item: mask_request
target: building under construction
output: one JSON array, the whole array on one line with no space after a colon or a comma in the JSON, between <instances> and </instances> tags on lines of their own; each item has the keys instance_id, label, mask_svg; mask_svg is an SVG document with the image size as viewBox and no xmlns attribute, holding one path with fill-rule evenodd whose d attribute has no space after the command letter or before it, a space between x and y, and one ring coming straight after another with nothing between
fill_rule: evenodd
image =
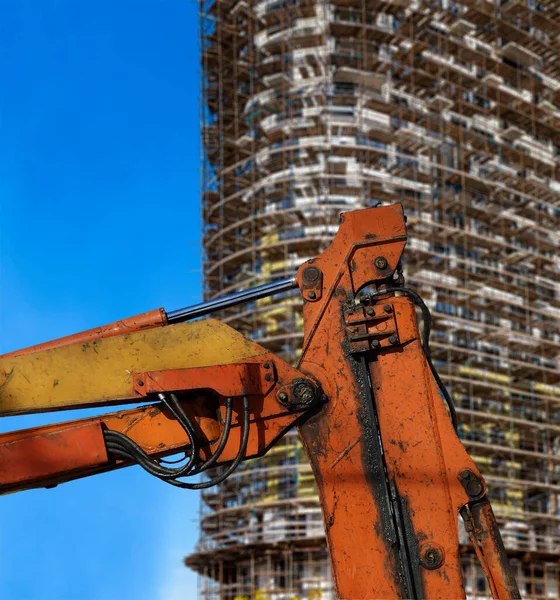
<instances>
[{"instance_id":1,"label":"building under construction","mask_svg":"<svg viewBox=\"0 0 560 600\"><path fill-rule=\"evenodd\" d=\"M203 202L206 297L210 298L291 275L301 263L323 251L336 231L340 212L374 204L402 202L407 212L409 238L404 265L407 284L421 292L433 314L432 346L435 363L456 404L463 442L483 473L522 594L527 598L560 598L560 377L557 358L560 353L557 236L560 207L560 1L551 0L209 0L200 3L203 137ZM203 600L334 600L320 511L311 470L295 435L287 438L264 458L248 463L222 484L202 493L200 544L186 562L201 574L199 594ZM221 314L224 320L290 362L296 362L302 336L299 294L291 292ZM464 538L464 566L468 598L489 598L486 580Z\"/></svg>"}]
</instances>

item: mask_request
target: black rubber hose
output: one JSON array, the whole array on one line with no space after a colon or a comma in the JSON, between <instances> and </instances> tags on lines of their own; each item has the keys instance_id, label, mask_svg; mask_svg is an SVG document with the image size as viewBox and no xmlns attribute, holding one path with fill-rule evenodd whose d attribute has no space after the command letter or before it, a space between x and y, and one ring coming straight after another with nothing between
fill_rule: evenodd
<instances>
[{"instance_id":1,"label":"black rubber hose","mask_svg":"<svg viewBox=\"0 0 560 600\"><path fill-rule=\"evenodd\" d=\"M176 468L182 470L182 475L174 475L177 476L181 476L188 475L194 467L199 455L198 437L195 429L191 421L182 408L175 394L170 394L171 404L167 399L165 394L158 395L175 418L181 425L187 434L191 444L190 458L184 466Z\"/></svg>"},{"instance_id":2,"label":"black rubber hose","mask_svg":"<svg viewBox=\"0 0 560 600\"><path fill-rule=\"evenodd\" d=\"M149 473L160 478L170 478L186 476L191 474L194 464L198 456L198 448L197 439L194 427L189 419L182 409L175 395L171 394L172 403L168 402L164 394L160 394L160 398L171 413L181 425L187 434L191 447L190 458L186 464L180 467L173 468L162 465L157 459L153 459L146 454L143 449L127 436L119 432L109 431L104 432L106 442L109 448L115 449L120 448L121 452L129 454L132 458L137 463Z\"/></svg>"},{"instance_id":3,"label":"black rubber hose","mask_svg":"<svg viewBox=\"0 0 560 600\"><path fill-rule=\"evenodd\" d=\"M150 457L132 440L122 433L108 430L104 432L107 450L112 455L135 462L150 474L171 484L189 489L204 489L222 481L235 469L244 457L248 442L250 413L249 415L249 399L245 397L242 430L242 439L239 453L228 469L217 478L201 484L188 484L173 480L177 478L196 474L213 466L218 460L226 445L231 429L233 406L232 399L228 398L226 404L226 416L224 430L217 449L211 458L196 469L189 468L191 461L183 467L174 469L162 466ZM170 406L170 410L179 421L187 416L178 414ZM177 398L173 398L174 403L178 404Z\"/></svg>"},{"instance_id":4,"label":"black rubber hose","mask_svg":"<svg viewBox=\"0 0 560 600\"><path fill-rule=\"evenodd\" d=\"M208 481L195 484L186 483L174 480L164 480L170 484L185 489L195 490L206 489L220 483L232 474L245 457L247 449L249 436L250 424L250 408L249 399L245 396L243 399L243 420L240 447L235 459L223 473L216 477Z\"/></svg>"},{"instance_id":5,"label":"black rubber hose","mask_svg":"<svg viewBox=\"0 0 560 600\"><path fill-rule=\"evenodd\" d=\"M152 459L132 440L122 433L114 431L106 431L104 434L107 448L113 455L118 451L127 454L135 462L151 474L155 476L164 476L168 473L170 469L160 465Z\"/></svg>"},{"instance_id":6,"label":"black rubber hose","mask_svg":"<svg viewBox=\"0 0 560 600\"><path fill-rule=\"evenodd\" d=\"M226 416L224 426L224 430L220 440L219 444L211 458L200 466L196 468L192 471L192 475L197 474L214 466L222 453L227 443L231 429L233 406L232 398L227 398L226 403Z\"/></svg>"}]
</instances>

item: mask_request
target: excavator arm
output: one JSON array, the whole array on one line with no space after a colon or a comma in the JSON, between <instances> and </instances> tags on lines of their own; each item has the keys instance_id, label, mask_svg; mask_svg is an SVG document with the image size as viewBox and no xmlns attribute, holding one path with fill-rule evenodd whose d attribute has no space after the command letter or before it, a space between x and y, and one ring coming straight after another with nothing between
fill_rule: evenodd
<instances>
[{"instance_id":1,"label":"excavator arm","mask_svg":"<svg viewBox=\"0 0 560 600\"><path fill-rule=\"evenodd\" d=\"M160 310L0 357L0 415L131 404L140 405L104 415L0 435L0 493L43 487L135 464L171 485L195 490L222 482L244 460L262 455L290 429L296 425L316 477L337 594L340 599L407 598L465 598L459 551L458 516L462 516L495 598L520 598L486 492L485 482L458 438L453 404L431 361L429 346L429 310L415 292L405 287L400 263L406 240L405 218L400 204L343 214L338 234L325 252L301 265L296 277L170 314ZM304 343L297 369L214 318L181 323L233 305L298 286L303 299ZM165 456L185 452L182 463L168 463ZM210 475L200 482L184 479L204 472ZM422 334L417 321L417 309L423 318Z\"/></svg>"}]
</instances>

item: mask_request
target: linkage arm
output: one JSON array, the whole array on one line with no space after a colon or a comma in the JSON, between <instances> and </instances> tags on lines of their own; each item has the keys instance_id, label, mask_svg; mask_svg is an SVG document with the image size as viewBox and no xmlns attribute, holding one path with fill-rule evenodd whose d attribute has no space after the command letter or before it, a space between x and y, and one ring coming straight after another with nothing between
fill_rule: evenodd
<instances>
[{"instance_id":1,"label":"linkage arm","mask_svg":"<svg viewBox=\"0 0 560 600\"><path fill-rule=\"evenodd\" d=\"M84 419L0 435L0 493L46 486L136 463L152 474L173 485L192 488L202 487L216 483L215 479L200 484L183 482L180 478L226 463L233 469L244 459L261 455L294 424L300 415L323 398L318 383L222 323L208 320L113 336L90 343L78 343L0 359L0 366L5 374L0 388L1 412L7 414L129 403L151 402L140 407ZM162 457L184 451L186 458L178 465L163 464Z\"/></svg>"}]
</instances>

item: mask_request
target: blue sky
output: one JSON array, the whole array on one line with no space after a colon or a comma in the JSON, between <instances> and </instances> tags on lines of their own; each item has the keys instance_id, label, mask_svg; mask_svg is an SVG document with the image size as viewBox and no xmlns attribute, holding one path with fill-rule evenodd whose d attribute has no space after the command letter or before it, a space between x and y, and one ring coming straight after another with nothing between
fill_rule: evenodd
<instances>
[{"instance_id":1,"label":"blue sky","mask_svg":"<svg viewBox=\"0 0 560 600\"><path fill-rule=\"evenodd\" d=\"M0 0L0 353L105 323L160 306L169 310L196 302L200 299L198 64L196 3L188 0L99 0L92 2L53 0ZM53 490L35 490L0 498L0 598L10 600L103 600L107 599L170 600L194 598L196 578L180 563L197 538L198 496L192 492L173 489L134 468L63 485ZM45 416L2 419L2 430L31 426L45 421Z\"/></svg>"}]
</instances>

